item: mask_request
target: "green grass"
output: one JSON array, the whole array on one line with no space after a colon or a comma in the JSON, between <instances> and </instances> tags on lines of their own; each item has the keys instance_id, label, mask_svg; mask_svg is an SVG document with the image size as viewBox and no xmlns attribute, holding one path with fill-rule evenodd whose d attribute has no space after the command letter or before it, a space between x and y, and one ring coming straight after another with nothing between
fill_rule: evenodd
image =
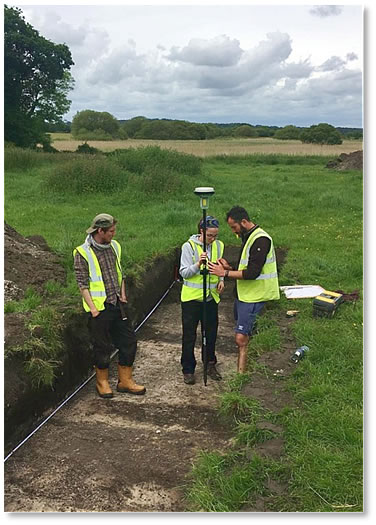
<instances>
[{"instance_id":1,"label":"green grass","mask_svg":"<svg viewBox=\"0 0 376 525\"><path fill-rule=\"evenodd\" d=\"M259 333L253 340L250 350L250 358L281 348L286 336L278 329L278 319L287 309L298 309L299 313L292 325L292 333L298 346L304 344L310 347L309 353L298 365L286 385L296 401L296 408L287 407L278 414L265 413L255 401L242 397L241 386L250 379L247 374L233 378L221 401L221 412L231 417L234 425L234 448L226 453L215 451L200 456L194 466L187 492L189 504L193 510L216 511L238 511L253 504L259 495L270 496L264 482L270 478L285 483L287 492L268 500L270 510L292 512L360 512L362 508L362 410L363 390L362 229L363 207L362 174L356 171L338 172L326 169L327 158L267 155L211 158L202 161L201 172L191 175L169 171L165 181L160 170L141 171L141 180L130 166L133 156L126 166L119 164L128 173L127 184L101 191L78 194L69 188L55 191L47 184L54 172L64 173L64 164L72 162L69 154L41 157L41 163L20 169L14 159L5 176L5 220L23 235L41 234L54 250L63 255L68 272L68 286L64 292L80 305L72 270L72 249L85 240L85 231L96 214L107 211L118 219L117 236L123 247L123 264L127 274L140 276L146 262L179 246L196 230L201 214L198 198L193 195L194 186L213 186L216 194L211 198L209 212L220 219L220 238L227 244L239 244L225 223L225 212L235 204L244 206L254 220L273 236L275 245L288 250L285 263L280 273L280 285L319 284L329 290L360 291L360 299L356 304L343 303L333 319L318 319L312 317L312 300L288 301L284 296L268 308L259 325ZM284 454L278 462L248 454L250 446L273 437L270 433L257 429L256 424L261 418L276 421L283 426ZM52 297L63 292L50 284L46 291ZM176 182L171 193L165 191L169 175ZM34 374L48 376L48 370L38 372L39 362L34 361ZM153 191L144 182L148 180L156 185ZM41 352L45 360L52 359Z\"/></svg>"},{"instance_id":2,"label":"green grass","mask_svg":"<svg viewBox=\"0 0 376 525\"><path fill-rule=\"evenodd\" d=\"M62 323L61 316L58 310L52 306L43 306L41 298L29 292L29 297L19 303L24 305L27 300L28 309L24 308L16 311L28 312L28 316L26 319L26 328L29 330L30 336L22 345L8 349L5 354L5 358L9 357L13 354L17 354L22 356L24 360L24 368L30 378L32 386L36 389L43 387L53 387L56 371L60 363L61 354L63 350L62 331ZM30 297L38 297L38 302L30 302Z\"/></svg>"},{"instance_id":3,"label":"green grass","mask_svg":"<svg viewBox=\"0 0 376 525\"><path fill-rule=\"evenodd\" d=\"M25 292L25 295L23 299L19 301L10 301L5 304L4 309L5 313L9 313L28 312L33 310L37 307L42 303L42 298L32 287L28 287Z\"/></svg>"}]
</instances>

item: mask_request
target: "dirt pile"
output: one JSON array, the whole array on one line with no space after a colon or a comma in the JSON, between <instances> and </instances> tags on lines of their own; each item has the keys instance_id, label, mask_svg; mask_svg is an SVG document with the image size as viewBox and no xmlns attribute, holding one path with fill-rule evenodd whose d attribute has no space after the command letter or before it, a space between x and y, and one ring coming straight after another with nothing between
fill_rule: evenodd
<instances>
[{"instance_id":1,"label":"dirt pile","mask_svg":"<svg viewBox=\"0 0 376 525\"><path fill-rule=\"evenodd\" d=\"M4 302L21 299L24 295L26 290L29 286L33 286L39 291L47 281L53 280L62 284L65 284L66 273L57 255L51 252L44 238L38 235L27 238L21 236L16 230L6 223L4 225Z\"/></svg>"},{"instance_id":2,"label":"dirt pile","mask_svg":"<svg viewBox=\"0 0 376 525\"><path fill-rule=\"evenodd\" d=\"M359 150L348 154L343 153L335 160L329 162L325 167L333 169L340 171L351 170L359 170L363 171L363 150Z\"/></svg>"}]
</instances>

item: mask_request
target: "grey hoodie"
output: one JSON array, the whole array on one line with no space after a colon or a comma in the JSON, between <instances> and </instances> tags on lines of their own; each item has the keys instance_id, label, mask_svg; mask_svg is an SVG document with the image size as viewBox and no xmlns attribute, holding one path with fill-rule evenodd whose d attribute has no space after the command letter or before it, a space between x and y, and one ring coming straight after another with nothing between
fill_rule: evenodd
<instances>
[{"instance_id":1,"label":"grey hoodie","mask_svg":"<svg viewBox=\"0 0 376 525\"><path fill-rule=\"evenodd\" d=\"M192 277L197 274L199 274L200 270L196 263L192 263L192 257L193 253L192 251L192 247L189 241L186 241L182 246L180 264L180 268L179 272L183 279L188 279ZM203 248L203 244L200 240L200 234L194 234L189 239ZM207 244L206 249L209 260L211 259L212 244ZM220 280L224 280L221 277Z\"/></svg>"}]
</instances>

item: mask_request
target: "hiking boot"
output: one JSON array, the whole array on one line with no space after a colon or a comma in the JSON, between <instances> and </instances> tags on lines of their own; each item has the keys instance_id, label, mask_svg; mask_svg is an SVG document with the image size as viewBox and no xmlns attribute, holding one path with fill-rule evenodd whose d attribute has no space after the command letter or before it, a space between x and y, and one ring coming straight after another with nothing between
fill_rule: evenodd
<instances>
[{"instance_id":1,"label":"hiking boot","mask_svg":"<svg viewBox=\"0 0 376 525\"><path fill-rule=\"evenodd\" d=\"M196 384L195 383L195 379L194 374L184 374L184 383L190 385Z\"/></svg>"},{"instance_id":2,"label":"hiking boot","mask_svg":"<svg viewBox=\"0 0 376 525\"><path fill-rule=\"evenodd\" d=\"M212 379L216 381L218 381L222 380L222 377L216 368L215 363L209 363L208 365L207 372L208 376Z\"/></svg>"}]
</instances>

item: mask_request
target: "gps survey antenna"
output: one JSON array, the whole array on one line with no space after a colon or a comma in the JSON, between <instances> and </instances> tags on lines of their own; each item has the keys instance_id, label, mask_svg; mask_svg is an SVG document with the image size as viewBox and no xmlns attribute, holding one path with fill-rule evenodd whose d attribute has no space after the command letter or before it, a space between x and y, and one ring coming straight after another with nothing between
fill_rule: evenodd
<instances>
[{"instance_id":1,"label":"gps survey antenna","mask_svg":"<svg viewBox=\"0 0 376 525\"><path fill-rule=\"evenodd\" d=\"M207 282L207 278L208 272L206 260L201 271L202 276L203 274L203 305L202 328L202 348L204 379L204 383L206 387L207 381L207 372L208 364L206 342L206 304ZM210 187L197 187L194 191L195 195L200 196L200 206L203 211L203 251L206 252L206 211L209 207L209 197L215 194L214 188Z\"/></svg>"}]
</instances>

